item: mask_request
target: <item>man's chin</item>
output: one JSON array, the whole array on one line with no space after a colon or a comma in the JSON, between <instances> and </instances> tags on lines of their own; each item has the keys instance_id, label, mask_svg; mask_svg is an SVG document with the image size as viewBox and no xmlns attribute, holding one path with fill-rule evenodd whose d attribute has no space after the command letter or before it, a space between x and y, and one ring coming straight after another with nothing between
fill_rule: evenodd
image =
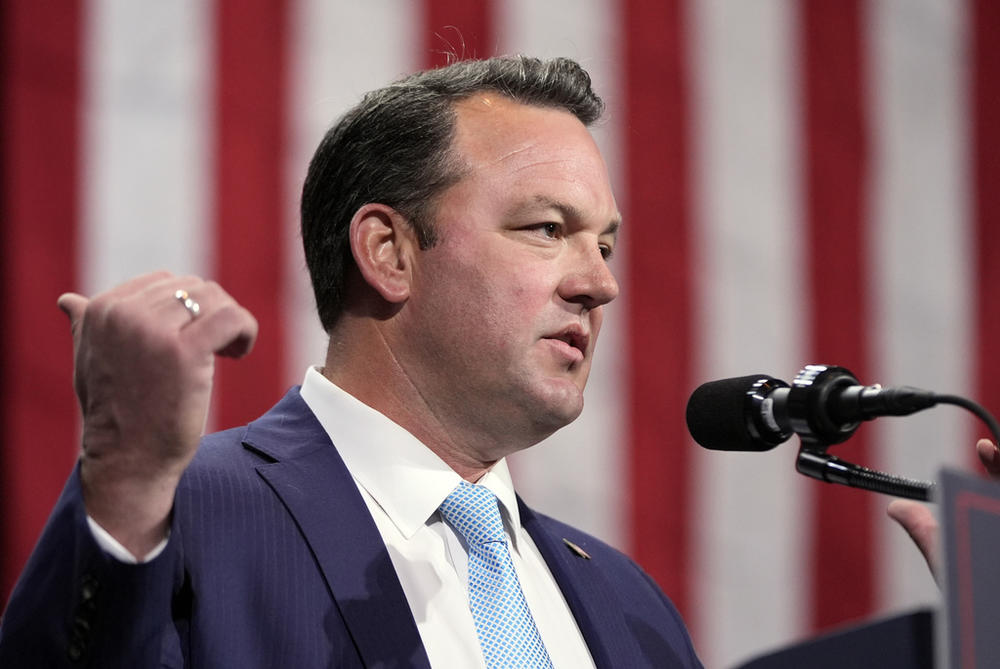
<instances>
[{"instance_id":1,"label":"man's chin","mask_svg":"<svg viewBox=\"0 0 1000 669\"><path fill-rule=\"evenodd\" d=\"M550 433L562 428L578 418L584 408L584 399L582 389L574 383L564 380L550 385L536 406L545 408L545 412L540 412L539 421L548 427Z\"/></svg>"}]
</instances>

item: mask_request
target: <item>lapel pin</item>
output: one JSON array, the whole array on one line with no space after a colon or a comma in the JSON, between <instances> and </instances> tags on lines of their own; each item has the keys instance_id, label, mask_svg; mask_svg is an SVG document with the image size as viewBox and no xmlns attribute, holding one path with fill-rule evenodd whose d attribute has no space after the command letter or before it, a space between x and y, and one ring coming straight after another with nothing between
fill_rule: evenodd
<instances>
[{"instance_id":1,"label":"lapel pin","mask_svg":"<svg viewBox=\"0 0 1000 669\"><path fill-rule=\"evenodd\" d=\"M564 544L576 555L584 559L590 560L591 556L584 550L580 547L574 543L563 537Z\"/></svg>"}]
</instances>

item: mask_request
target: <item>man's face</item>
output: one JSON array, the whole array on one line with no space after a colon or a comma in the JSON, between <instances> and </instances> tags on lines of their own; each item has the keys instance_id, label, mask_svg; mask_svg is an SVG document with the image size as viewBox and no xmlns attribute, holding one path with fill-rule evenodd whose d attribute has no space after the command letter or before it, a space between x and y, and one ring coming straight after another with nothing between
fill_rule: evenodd
<instances>
[{"instance_id":1,"label":"man's face","mask_svg":"<svg viewBox=\"0 0 1000 669\"><path fill-rule=\"evenodd\" d=\"M603 160L587 129L569 112L522 105L493 94L480 94L458 104L454 149L468 170L463 178L440 195L433 216L439 242L416 256L411 294L402 314L419 369L409 370L434 413L448 421L459 420L478 434L497 436L497 442L512 450L530 445L575 419L582 409L584 389L602 319L602 306L616 297L619 288L606 262L615 245L619 216ZM489 458L507 454L502 453L481 454Z\"/></svg>"}]
</instances>

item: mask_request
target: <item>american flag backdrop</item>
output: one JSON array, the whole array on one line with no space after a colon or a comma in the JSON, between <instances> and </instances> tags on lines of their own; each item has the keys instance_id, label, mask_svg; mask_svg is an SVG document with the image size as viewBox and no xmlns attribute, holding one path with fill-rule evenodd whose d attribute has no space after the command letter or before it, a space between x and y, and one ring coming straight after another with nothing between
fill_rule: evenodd
<instances>
[{"instance_id":1,"label":"american flag backdrop","mask_svg":"<svg viewBox=\"0 0 1000 669\"><path fill-rule=\"evenodd\" d=\"M595 132L609 165L626 226L615 265L623 296L609 307L583 417L511 464L522 496L540 510L585 528L635 556L681 608L707 667L724 667L835 625L935 602L938 592L917 551L884 514L887 498L807 480L794 472L795 442L765 454L708 453L692 444L682 417L689 392L701 381L763 371L789 380L805 362L846 365L865 383L906 384L965 394L1000 412L1000 297L1000 3L984 0L340 0L5 0L0 8L2 138L0 168L0 598L8 594L79 451L78 413L72 392L70 335L54 299L66 289L92 293L152 268L198 273L218 280L259 317L262 335L249 359L219 364L212 426L225 428L257 416L324 356L325 342L312 305L297 232L297 200L308 159L327 126L364 92L418 68L445 62L447 52L480 56L511 52L577 58L591 73L609 111ZM833 453L852 461L914 477L931 478L942 464L973 468L973 439L985 431L955 408L939 408L917 416L871 423Z\"/></svg>"}]
</instances>

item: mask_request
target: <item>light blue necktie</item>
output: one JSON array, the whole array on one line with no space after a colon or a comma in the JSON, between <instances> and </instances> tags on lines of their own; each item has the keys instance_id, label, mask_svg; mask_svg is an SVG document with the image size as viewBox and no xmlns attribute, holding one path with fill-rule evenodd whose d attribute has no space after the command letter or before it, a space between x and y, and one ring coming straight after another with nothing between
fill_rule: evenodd
<instances>
[{"instance_id":1,"label":"light blue necktie","mask_svg":"<svg viewBox=\"0 0 1000 669\"><path fill-rule=\"evenodd\" d=\"M468 585L471 610L487 668L552 668L551 662L523 595L509 551L497 499L487 488L462 481L440 506L441 515L465 538L469 548L468 565Z\"/></svg>"}]
</instances>

